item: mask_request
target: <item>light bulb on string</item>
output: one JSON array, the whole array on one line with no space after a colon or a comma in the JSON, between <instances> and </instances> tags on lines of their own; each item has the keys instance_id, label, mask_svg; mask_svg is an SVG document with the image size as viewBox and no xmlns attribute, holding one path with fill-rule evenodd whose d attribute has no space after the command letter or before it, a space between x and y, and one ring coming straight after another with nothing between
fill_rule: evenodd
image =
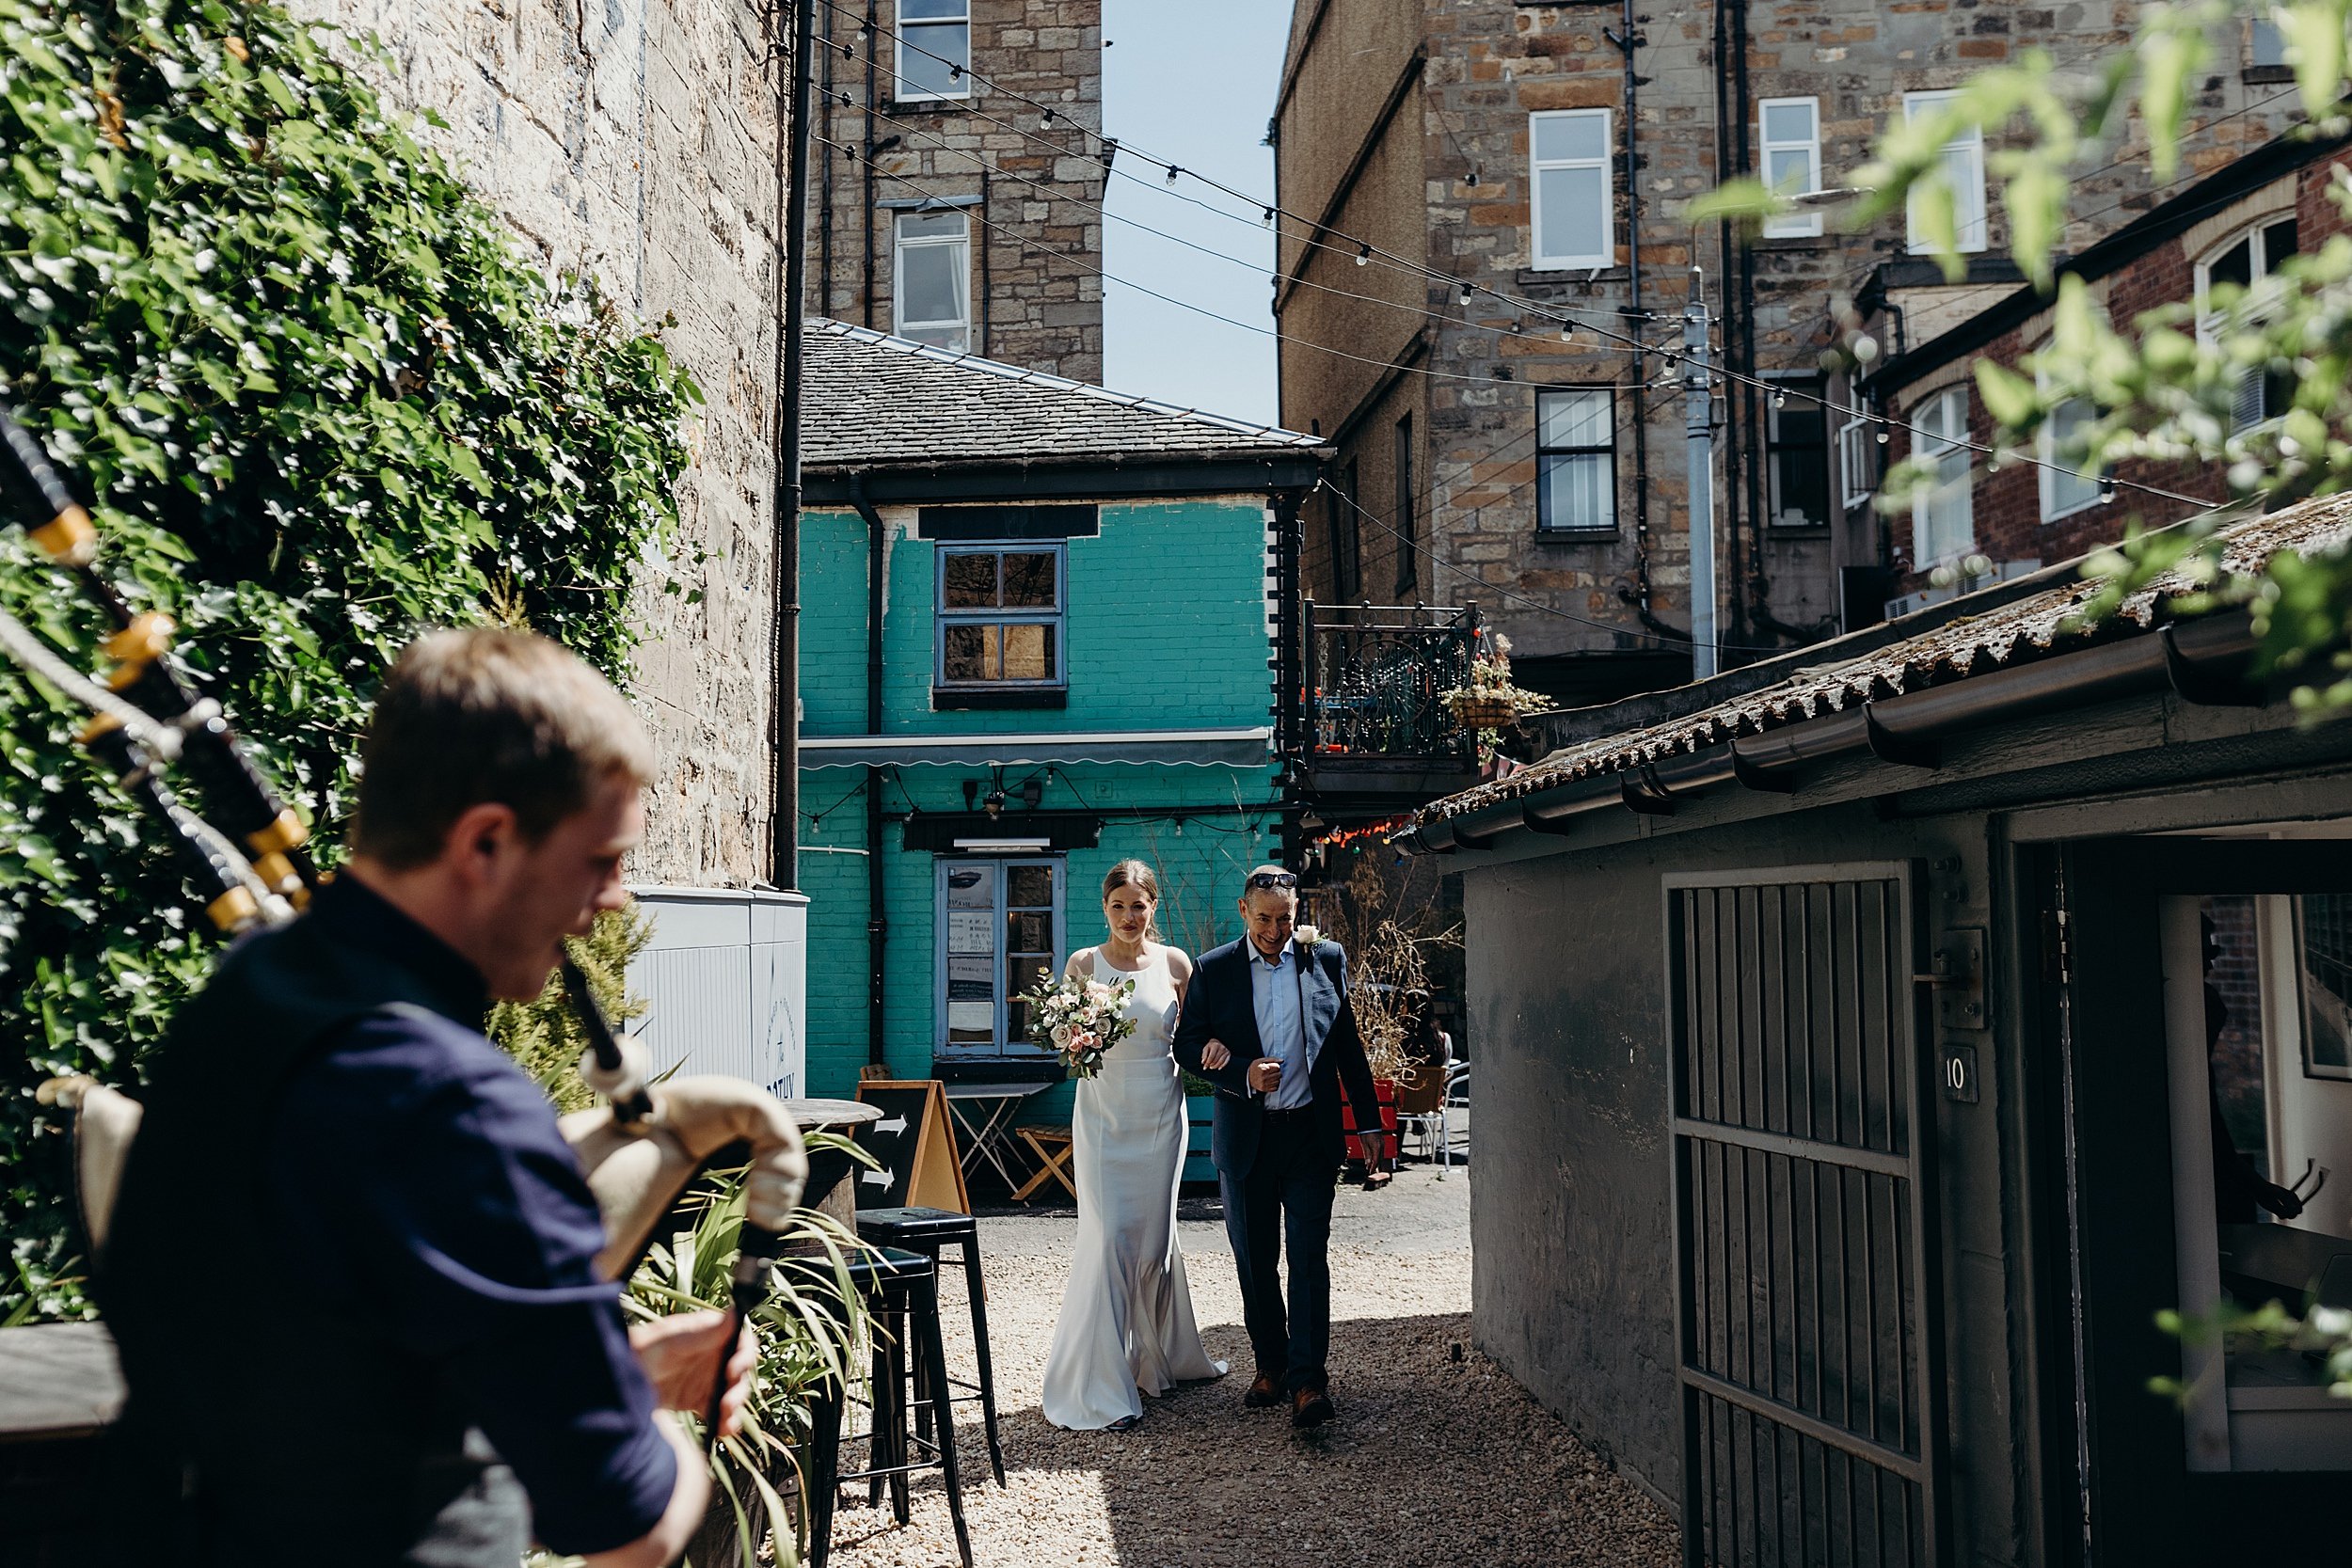
<instances>
[{"instance_id":1,"label":"light bulb on string","mask_svg":"<svg viewBox=\"0 0 2352 1568\"><path fill-rule=\"evenodd\" d=\"M854 58L854 43L845 40L841 46L843 59L847 60Z\"/></svg>"},{"instance_id":2,"label":"light bulb on string","mask_svg":"<svg viewBox=\"0 0 2352 1568\"><path fill-rule=\"evenodd\" d=\"M1878 422L1874 435L1877 444L1883 446L1888 444L1890 439L1890 426L1883 420Z\"/></svg>"},{"instance_id":3,"label":"light bulb on string","mask_svg":"<svg viewBox=\"0 0 2352 1568\"><path fill-rule=\"evenodd\" d=\"M1055 111L1049 107L1042 110L1041 120L1041 128L1050 129L1053 125L1055 119Z\"/></svg>"},{"instance_id":4,"label":"light bulb on string","mask_svg":"<svg viewBox=\"0 0 2352 1568\"><path fill-rule=\"evenodd\" d=\"M861 42L866 40L875 24L875 17L870 11L866 18L860 24L856 31L856 40Z\"/></svg>"},{"instance_id":5,"label":"light bulb on string","mask_svg":"<svg viewBox=\"0 0 2352 1568\"><path fill-rule=\"evenodd\" d=\"M1472 292L1468 286L1464 286L1459 293L1459 304L1466 308L1472 304Z\"/></svg>"},{"instance_id":6,"label":"light bulb on string","mask_svg":"<svg viewBox=\"0 0 2352 1568\"><path fill-rule=\"evenodd\" d=\"M1166 183L1171 187L1175 185L1182 170L1179 166L1171 164L1166 169Z\"/></svg>"},{"instance_id":7,"label":"light bulb on string","mask_svg":"<svg viewBox=\"0 0 2352 1568\"><path fill-rule=\"evenodd\" d=\"M1354 263L1360 267L1368 264L1371 258L1371 248L1368 243L1361 244Z\"/></svg>"},{"instance_id":8,"label":"light bulb on string","mask_svg":"<svg viewBox=\"0 0 2352 1568\"><path fill-rule=\"evenodd\" d=\"M1785 389L1776 388L1773 393L1772 401L1772 407L1776 412L1786 410L1788 395Z\"/></svg>"}]
</instances>

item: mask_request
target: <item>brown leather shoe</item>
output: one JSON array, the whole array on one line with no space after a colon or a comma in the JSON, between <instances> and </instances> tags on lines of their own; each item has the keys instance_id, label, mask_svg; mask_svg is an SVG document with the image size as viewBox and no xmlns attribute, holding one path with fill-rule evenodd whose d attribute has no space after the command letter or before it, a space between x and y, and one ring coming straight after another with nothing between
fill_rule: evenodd
<instances>
[{"instance_id":1,"label":"brown leather shoe","mask_svg":"<svg viewBox=\"0 0 2352 1568\"><path fill-rule=\"evenodd\" d=\"M1292 1424L1296 1428L1312 1428L1332 1420L1336 1412L1327 1391L1313 1387L1301 1387L1291 1392Z\"/></svg>"},{"instance_id":2,"label":"brown leather shoe","mask_svg":"<svg viewBox=\"0 0 2352 1568\"><path fill-rule=\"evenodd\" d=\"M1259 1372L1245 1394L1245 1407L1249 1408L1269 1408L1279 1405L1283 1398L1278 1378L1272 1373Z\"/></svg>"}]
</instances>

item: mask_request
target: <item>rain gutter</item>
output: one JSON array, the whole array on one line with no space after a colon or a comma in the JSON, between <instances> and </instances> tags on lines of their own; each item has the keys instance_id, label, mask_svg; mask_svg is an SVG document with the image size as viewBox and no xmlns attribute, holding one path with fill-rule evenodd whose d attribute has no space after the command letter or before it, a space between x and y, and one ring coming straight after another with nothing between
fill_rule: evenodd
<instances>
[{"instance_id":1,"label":"rain gutter","mask_svg":"<svg viewBox=\"0 0 2352 1568\"><path fill-rule=\"evenodd\" d=\"M1730 782L1761 793L1798 794L1798 768L1828 759L1868 755L1884 764L1928 771L1940 768L1943 738L1985 726L2167 689L2185 702L2204 705L2262 705L2263 695L2244 683L2245 666L2257 644L2248 616L2238 612L2162 626L2153 632L1912 692L1641 766L1558 784L1453 817L1423 822L1396 842L1408 854L1486 848L1513 830L1555 835L1572 832L1580 817L1613 807L1656 816L1672 816L1685 798Z\"/></svg>"}]
</instances>

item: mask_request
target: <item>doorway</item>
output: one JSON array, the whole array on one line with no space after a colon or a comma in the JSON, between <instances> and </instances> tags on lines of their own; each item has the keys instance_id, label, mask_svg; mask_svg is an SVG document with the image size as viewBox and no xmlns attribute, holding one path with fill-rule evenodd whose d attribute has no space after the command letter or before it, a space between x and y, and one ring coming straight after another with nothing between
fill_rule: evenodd
<instances>
[{"instance_id":1,"label":"doorway","mask_svg":"<svg viewBox=\"0 0 2352 1568\"><path fill-rule=\"evenodd\" d=\"M2227 1338L2217 1325L2274 1300L2298 1315L2313 1304L2352 1300L2352 844L2341 841L2169 837L2076 842L2055 856L2045 911L2058 938L2058 1006L2038 1055L2056 1090L2043 1165L2057 1186L2044 1276L2059 1282L2044 1310L2072 1400L2053 1388L2044 1414L2047 1451L2073 1456L2074 1476L2051 1488L2052 1560L2090 1565L2225 1561L2255 1551L2328 1559L2341 1550L2341 1473L2352 1469L2352 1402L2328 1394L2324 1369L2299 1347ZM2177 1308L2189 1322L2184 1333L2158 1320Z\"/></svg>"}]
</instances>

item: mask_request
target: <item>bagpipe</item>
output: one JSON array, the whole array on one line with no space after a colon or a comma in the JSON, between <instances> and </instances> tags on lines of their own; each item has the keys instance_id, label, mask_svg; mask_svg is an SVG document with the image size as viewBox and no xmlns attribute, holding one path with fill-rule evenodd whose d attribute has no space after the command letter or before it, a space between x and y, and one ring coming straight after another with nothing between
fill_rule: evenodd
<instances>
[{"instance_id":1,"label":"bagpipe","mask_svg":"<svg viewBox=\"0 0 2352 1568\"><path fill-rule=\"evenodd\" d=\"M0 610L0 651L92 713L77 741L163 827L211 922L227 936L294 920L323 879L308 849L309 831L245 753L219 704L195 689L171 661L176 623L162 611L134 611L98 568L98 531L30 434L0 408L0 490L34 548L74 579L113 628L101 647L113 665L102 679L86 674L29 627ZM563 988L590 1044L580 1070L606 1103L561 1117L562 1134L579 1157L603 1219L606 1243L596 1261L608 1277L626 1282L653 1243L659 1226L715 1159L744 1153L742 1239L730 1279L732 1308L739 1318L759 1305L808 1175L807 1158L794 1119L781 1101L739 1077L699 1074L649 1082L643 1043L616 1036L569 957L562 964ZM119 1183L143 1113L135 1099L84 1076L48 1080L38 1098L70 1115L79 1217L100 1268ZM724 1377L724 1354L704 1434L709 1443ZM193 786L194 805L174 787L175 778Z\"/></svg>"}]
</instances>

